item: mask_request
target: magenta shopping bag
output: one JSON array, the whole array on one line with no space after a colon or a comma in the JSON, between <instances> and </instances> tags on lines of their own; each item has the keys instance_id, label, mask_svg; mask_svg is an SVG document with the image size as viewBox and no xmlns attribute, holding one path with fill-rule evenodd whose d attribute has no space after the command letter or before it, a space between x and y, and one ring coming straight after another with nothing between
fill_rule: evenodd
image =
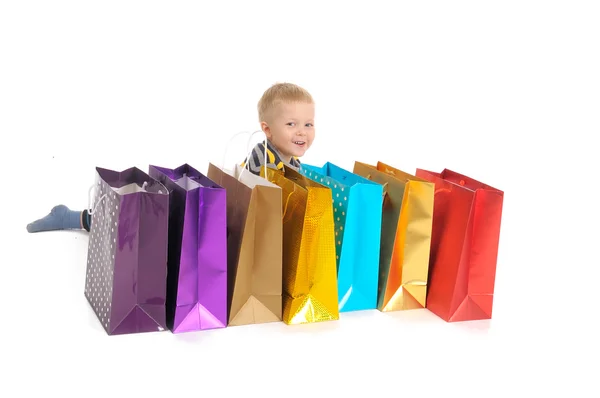
<instances>
[{"instance_id":1,"label":"magenta shopping bag","mask_svg":"<svg viewBox=\"0 0 600 398\"><path fill-rule=\"evenodd\" d=\"M166 309L167 325L172 332L177 333L226 327L227 323L227 249L226 190L190 166L185 164L175 169L151 166L148 174L166 186L170 195L169 244Z\"/></svg>"}]
</instances>

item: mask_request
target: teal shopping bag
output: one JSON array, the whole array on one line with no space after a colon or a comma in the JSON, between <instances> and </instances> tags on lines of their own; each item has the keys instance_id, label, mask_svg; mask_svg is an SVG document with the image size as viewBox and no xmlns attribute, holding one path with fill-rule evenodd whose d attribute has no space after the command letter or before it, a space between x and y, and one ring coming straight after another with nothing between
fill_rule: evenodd
<instances>
[{"instance_id":1,"label":"teal shopping bag","mask_svg":"<svg viewBox=\"0 0 600 398\"><path fill-rule=\"evenodd\" d=\"M332 190L336 241L336 253L338 277L338 295L339 311L344 312L376 308L377 302L383 195L383 186L339 167L329 162L320 167L305 164L301 165L301 171L305 176L326 186Z\"/></svg>"}]
</instances>

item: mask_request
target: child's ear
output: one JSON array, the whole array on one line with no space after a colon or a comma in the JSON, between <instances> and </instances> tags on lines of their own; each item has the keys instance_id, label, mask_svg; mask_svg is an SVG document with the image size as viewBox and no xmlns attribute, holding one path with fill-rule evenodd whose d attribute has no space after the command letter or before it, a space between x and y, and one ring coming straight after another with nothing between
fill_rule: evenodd
<instances>
[{"instance_id":1,"label":"child's ear","mask_svg":"<svg viewBox=\"0 0 600 398\"><path fill-rule=\"evenodd\" d=\"M261 128L263 132L264 132L268 139L270 139L272 138L272 134L270 130L270 128L267 123L263 121L262 123L261 121Z\"/></svg>"}]
</instances>

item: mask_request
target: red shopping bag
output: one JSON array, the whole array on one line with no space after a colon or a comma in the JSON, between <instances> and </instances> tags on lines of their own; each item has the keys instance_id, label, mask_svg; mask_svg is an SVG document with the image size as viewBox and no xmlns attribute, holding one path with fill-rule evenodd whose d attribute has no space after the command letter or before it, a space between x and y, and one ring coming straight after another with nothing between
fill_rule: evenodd
<instances>
[{"instance_id":1,"label":"red shopping bag","mask_svg":"<svg viewBox=\"0 0 600 398\"><path fill-rule=\"evenodd\" d=\"M429 290L425 307L448 322L491 319L492 313L495 279L504 192L461 174L445 169L440 173L417 169L416 176L434 183L435 187L432 240L430 258Z\"/></svg>"}]
</instances>

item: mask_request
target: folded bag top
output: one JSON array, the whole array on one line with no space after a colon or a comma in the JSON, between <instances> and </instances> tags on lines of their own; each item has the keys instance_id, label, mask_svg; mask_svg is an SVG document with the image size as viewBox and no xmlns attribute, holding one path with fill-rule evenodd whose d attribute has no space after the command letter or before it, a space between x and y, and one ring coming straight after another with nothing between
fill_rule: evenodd
<instances>
[{"instance_id":1,"label":"folded bag top","mask_svg":"<svg viewBox=\"0 0 600 398\"><path fill-rule=\"evenodd\" d=\"M188 164L184 164L174 169L172 169L151 165L149 169L155 169L162 174L163 174L174 182L177 182L181 186L185 188L183 181L191 181L202 187L213 188L223 188L209 178L201 173L199 171ZM191 185L194 187L197 185Z\"/></svg>"},{"instance_id":2,"label":"folded bag top","mask_svg":"<svg viewBox=\"0 0 600 398\"><path fill-rule=\"evenodd\" d=\"M135 167L130 168L120 172L98 167L95 168L99 177L97 185L101 185L102 180L115 194L124 195L139 192L154 194L167 194L166 189L164 185L141 170Z\"/></svg>"},{"instance_id":3,"label":"folded bag top","mask_svg":"<svg viewBox=\"0 0 600 398\"><path fill-rule=\"evenodd\" d=\"M495 188L484 183L467 176L454 171L448 169L444 169L441 173L434 172L421 169L418 169L418 173L424 175L428 174L434 177L437 177L443 180L471 191L481 190L485 190L492 191L499 193L504 193L499 189Z\"/></svg>"}]
</instances>

